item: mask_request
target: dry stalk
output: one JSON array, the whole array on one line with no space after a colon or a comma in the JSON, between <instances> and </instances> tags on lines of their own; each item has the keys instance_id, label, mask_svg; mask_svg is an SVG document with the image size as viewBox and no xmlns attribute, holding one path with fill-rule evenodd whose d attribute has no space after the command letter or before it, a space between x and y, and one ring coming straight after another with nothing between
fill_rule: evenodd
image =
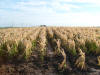
<instances>
[{"instance_id":1,"label":"dry stalk","mask_svg":"<svg viewBox=\"0 0 100 75\"><path fill-rule=\"evenodd\" d=\"M97 65L100 66L100 56L97 57L98 63Z\"/></svg>"},{"instance_id":2,"label":"dry stalk","mask_svg":"<svg viewBox=\"0 0 100 75\"><path fill-rule=\"evenodd\" d=\"M79 49L79 55L80 55L76 61L75 65L82 70L85 69L86 69L85 62L85 53L81 51L83 50Z\"/></svg>"},{"instance_id":3,"label":"dry stalk","mask_svg":"<svg viewBox=\"0 0 100 75\"><path fill-rule=\"evenodd\" d=\"M66 54L63 48L61 51L61 53L64 59L61 63L60 65L59 63L59 68L62 69L66 68L67 67L66 64Z\"/></svg>"},{"instance_id":4,"label":"dry stalk","mask_svg":"<svg viewBox=\"0 0 100 75\"><path fill-rule=\"evenodd\" d=\"M56 49L55 54L57 54L61 53L60 49L61 51L61 43L60 39L57 39L56 41L57 47L57 51Z\"/></svg>"}]
</instances>

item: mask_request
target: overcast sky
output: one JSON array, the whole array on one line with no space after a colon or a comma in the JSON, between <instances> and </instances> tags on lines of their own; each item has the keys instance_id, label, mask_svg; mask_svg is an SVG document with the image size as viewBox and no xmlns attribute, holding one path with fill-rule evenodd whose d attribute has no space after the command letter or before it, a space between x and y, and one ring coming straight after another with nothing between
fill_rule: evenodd
<instances>
[{"instance_id":1,"label":"overcast sky","mask_svg":"<svg viewBox=\"0 0 100 75\"><path fill-rule=\"evenodd\" d=\"M58 25L69 26L99 26L100 24L100 0L0 0L0 26L31 26L44 24L49 25L53 25L60 26Z\"/></svg>"}]
</instances>

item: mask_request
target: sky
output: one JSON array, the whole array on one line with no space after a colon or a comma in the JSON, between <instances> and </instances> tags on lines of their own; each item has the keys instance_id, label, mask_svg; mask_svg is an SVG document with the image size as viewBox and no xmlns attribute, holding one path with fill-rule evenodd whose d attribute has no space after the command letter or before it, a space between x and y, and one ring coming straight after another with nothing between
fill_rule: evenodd
<instances>
[{"instance_id":1,"label":"sky","mask_svg":"<svg viewBox=\"0 0 100 75\"><path fill-rule=\"evenodd\" d=\"M57 26L99 26L100 24L100 0L0 0L0 27L13 26L33 26L40 25Z\"/></svg>"}]
</instances>

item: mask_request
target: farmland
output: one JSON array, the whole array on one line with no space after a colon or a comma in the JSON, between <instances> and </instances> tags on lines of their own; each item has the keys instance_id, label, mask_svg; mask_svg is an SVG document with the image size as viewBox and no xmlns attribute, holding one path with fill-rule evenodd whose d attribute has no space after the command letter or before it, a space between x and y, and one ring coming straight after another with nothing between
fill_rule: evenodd
<instances>
[{"instance_id":1,"label":"farmland","mask_svg":"<svg viewBox=\"0 0 100 75\"><path fill-rule=\"evenodd\" d=\"M81 73L83 73L82 75L88 75L92 75L94 73L96 75L100 75L98 74L100 71L100 28L86 27L32 27L28 28L6 28L0 29L0 73L11 74L15 74L16 72L16 75L21 73L24 74L28 75L31 73L34 75L65 75L69 73L69 75L77 75L81 75ZM74 73L75 74L70 74L70 72Z\"/></svg>"}]
</instances>

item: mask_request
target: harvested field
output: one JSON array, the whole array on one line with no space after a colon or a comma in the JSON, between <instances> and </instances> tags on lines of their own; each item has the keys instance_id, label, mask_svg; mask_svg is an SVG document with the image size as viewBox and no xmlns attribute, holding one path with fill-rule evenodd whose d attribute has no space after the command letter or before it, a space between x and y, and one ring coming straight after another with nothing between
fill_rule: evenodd
<instances>
[{"instance_id":1,"label":"harvested field","mask_svg":"<svg viewBox=\"0 0 100 75\"><path fill-rule=\"evenodd\" d=\"M100 28L95 28L83 27L85 28L79 27L37 27L33 27L29 28L14 28L0 29L0 74L6 75L4 74L11 75L21 75L19 74L28 75L100 75Z\"/></svg>"}]
</instances>

